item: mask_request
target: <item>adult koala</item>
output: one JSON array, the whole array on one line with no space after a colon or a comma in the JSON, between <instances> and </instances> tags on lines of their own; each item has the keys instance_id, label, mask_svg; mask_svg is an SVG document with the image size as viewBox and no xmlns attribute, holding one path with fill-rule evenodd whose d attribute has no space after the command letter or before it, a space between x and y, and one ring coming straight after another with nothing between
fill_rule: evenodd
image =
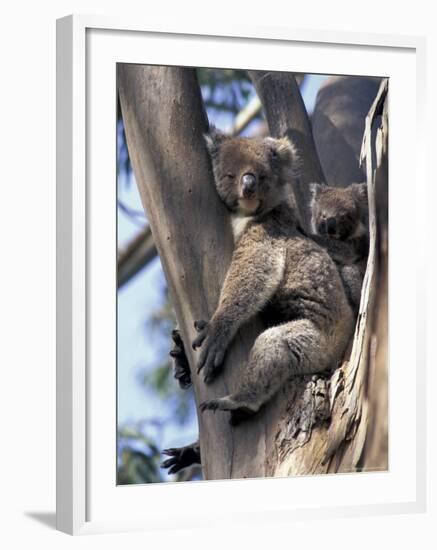
<instances>
[{"instance_id":1,"label":"adult koala","mask_svg":"<svg viewBox=\"0 0 437 550\"><path fill-rule=\"evenodd\" d=\"M353 316L337 267L325 249L306 236L300 228L297 212L290 199L292 195L290 184L297 162L296 149L288 139L228 137L214 129L205 137L211 158L217 191L230 213L234 235L235 247L231 263L222 288L218 307L209 322L197 321L195 326L199 333L193 344L193 349L202 348L198 362L198 372L203 371L206 384L212 382L219 371L227 350L239 327L258 313L262 315L268 328L258 336L242 373L238 389L235 393L216 399L205 401L200 406L200 410L222 410L231 412L231 423L236 424L246 417L255 414L279 389L291 376L321 372L335 365L341 360L353 331Z\"/></svg>"}]
</instances>

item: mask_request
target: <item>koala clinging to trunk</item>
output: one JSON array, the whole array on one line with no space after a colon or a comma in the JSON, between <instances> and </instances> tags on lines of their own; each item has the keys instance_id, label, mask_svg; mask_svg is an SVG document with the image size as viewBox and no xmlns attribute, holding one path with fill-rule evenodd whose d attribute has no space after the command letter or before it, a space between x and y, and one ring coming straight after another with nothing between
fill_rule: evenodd
<instances>
[{"instance_id":1,"label":"koala clinging to trunk","mask_svg":"<svg viewBox=\"0 0 437 550\"><path fill-rule=\"evenodd\" d=\"M367 184L363 183L354 183L344 188L339 188L315 183L310 185L312 196L310 207L311 214L312 238L326 249L337 264L350 301L356 311L360 301L362 284L366 268L369 244Z\"/></svg>"},{"instance_id":2,"label":"koala clinging to trunk","mask_svg":"<svg viewBox=\"0 0 437 550\"><path fill-rule=\"evenodd\" d=\"M238 388L233 394L201 403L200 409L231 411L231 423L237 423L247 416L255 414L280 388L291 376L321 372L337 364L341 359L353 331L353 315L337 268L327 251L305 235L300 228L297 212L293 204L290 184L297 161L293 144L286 138L230 138L213 129L206 137L207 146L211 157L216 187L220 197L230 212L235 244L232 260L224 282L217 308L209 322L196 322L195 326L199 333L193 344L194 349L201 347L197 370L203 372L205 382L210 383L218 373L228 348L239 328L257 314L261 314L268 328L257 337L247 363L243 368Z\"/></svg>"}]
</instances>

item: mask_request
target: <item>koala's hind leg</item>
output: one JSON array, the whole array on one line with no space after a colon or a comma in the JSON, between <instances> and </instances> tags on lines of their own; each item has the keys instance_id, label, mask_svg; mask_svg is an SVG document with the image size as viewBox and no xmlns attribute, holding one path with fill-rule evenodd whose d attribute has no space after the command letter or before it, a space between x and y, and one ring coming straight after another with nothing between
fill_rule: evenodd
<instances>
[{"instance_id":1,"label":"koala's hind leg","mask_svg":"<svg viewBox=\"0 0 437 550\"><path fill-rule=\"evenodd\" d=\"M231 423L236 424L243 419L256 413L281 387L291 376L320 372L330 366L330 355L325 336L311 320L301 319L273 327L268 329L258 336L251 351L248 362L242 374L240 386L235 393L221 398L203 402L200 406L201 411L210 410L231 411Z\"/></svg>"}]
</instances>

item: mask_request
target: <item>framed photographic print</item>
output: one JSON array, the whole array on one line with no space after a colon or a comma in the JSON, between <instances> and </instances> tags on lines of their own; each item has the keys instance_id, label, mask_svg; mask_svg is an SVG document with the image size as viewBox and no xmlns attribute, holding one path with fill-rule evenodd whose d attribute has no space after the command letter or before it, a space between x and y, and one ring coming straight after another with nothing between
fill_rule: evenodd
<instances>
[{"instance_id":1,"label":"framed photographic print","mask_svg":"<svg viewBox=\"0 0 437 550\"><path fill-rule=\"evenodd\" d=\"M71 16L58 21L57 58L58 307L57 368L57 528L72 534L185 525L202 526L231 522L423 510L425 504L424 359L421 355L423 303L419 295L421 255L417 240L420 224L413 202L424 192L420 89L423 72L424 40L410 37L363 36L263 29L174 29L95 17ZM401 250L409 247L408 263Z\"/></svg>"}]
</instances>

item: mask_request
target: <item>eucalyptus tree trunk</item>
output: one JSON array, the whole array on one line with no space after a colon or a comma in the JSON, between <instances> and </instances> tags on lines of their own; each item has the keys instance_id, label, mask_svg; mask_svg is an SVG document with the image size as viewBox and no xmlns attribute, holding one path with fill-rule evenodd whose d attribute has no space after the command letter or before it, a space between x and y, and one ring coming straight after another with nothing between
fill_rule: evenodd
<instances>
[{"instance_id":1,"label":"eucalyptus tree trunk","mask_svg":"<svg viewBox=\"0 0 437 550\"><path fill-rule=\"evenodd\" d=\"M240 370L261 327L260 321L256 318L239 331L227 355L223 373L212 385L206 386L196 372L196 355L189 344L195 337L193 320L209 319L216 307L221 286L231 259L233 244L228 215L215 190L210 162L202 136L208 126L194 69L132 65L118 65L118 87L128 147L140 194L167 280L191 369L196 402L229 394L235 390ZM297 377L284 386L275 398L254 418L236 427L231 427L225 414L206 414L198 417L204 479L219 479L304 474L358 469L367 435L363 410L372 410L372 403L354 383L347 385L349 380L366 379L368 369L362 358L367 356L368 342L372 302L369 298L375 280L372 269L366 283L358 330L355 338L353 359L334 372L332 380L325 376ZM269 125L277 116L286 131L293 130L294 119L300 121L301 143L305 144L305 163L316 168L318 161L313 144L310 128L297 85L277 87L273 80L269 85L272 90L263 89L260 98L267 113L273 110L272 101L281 107L275 116L268 116ZM300 181L307 182L314 178L305 169ZM375 257L375 234L373 230L371 238ZM251 73L259 93L261 88ZM351 407L351 415L347 414L346 407Z\"/></svg>"}]
</instances>

